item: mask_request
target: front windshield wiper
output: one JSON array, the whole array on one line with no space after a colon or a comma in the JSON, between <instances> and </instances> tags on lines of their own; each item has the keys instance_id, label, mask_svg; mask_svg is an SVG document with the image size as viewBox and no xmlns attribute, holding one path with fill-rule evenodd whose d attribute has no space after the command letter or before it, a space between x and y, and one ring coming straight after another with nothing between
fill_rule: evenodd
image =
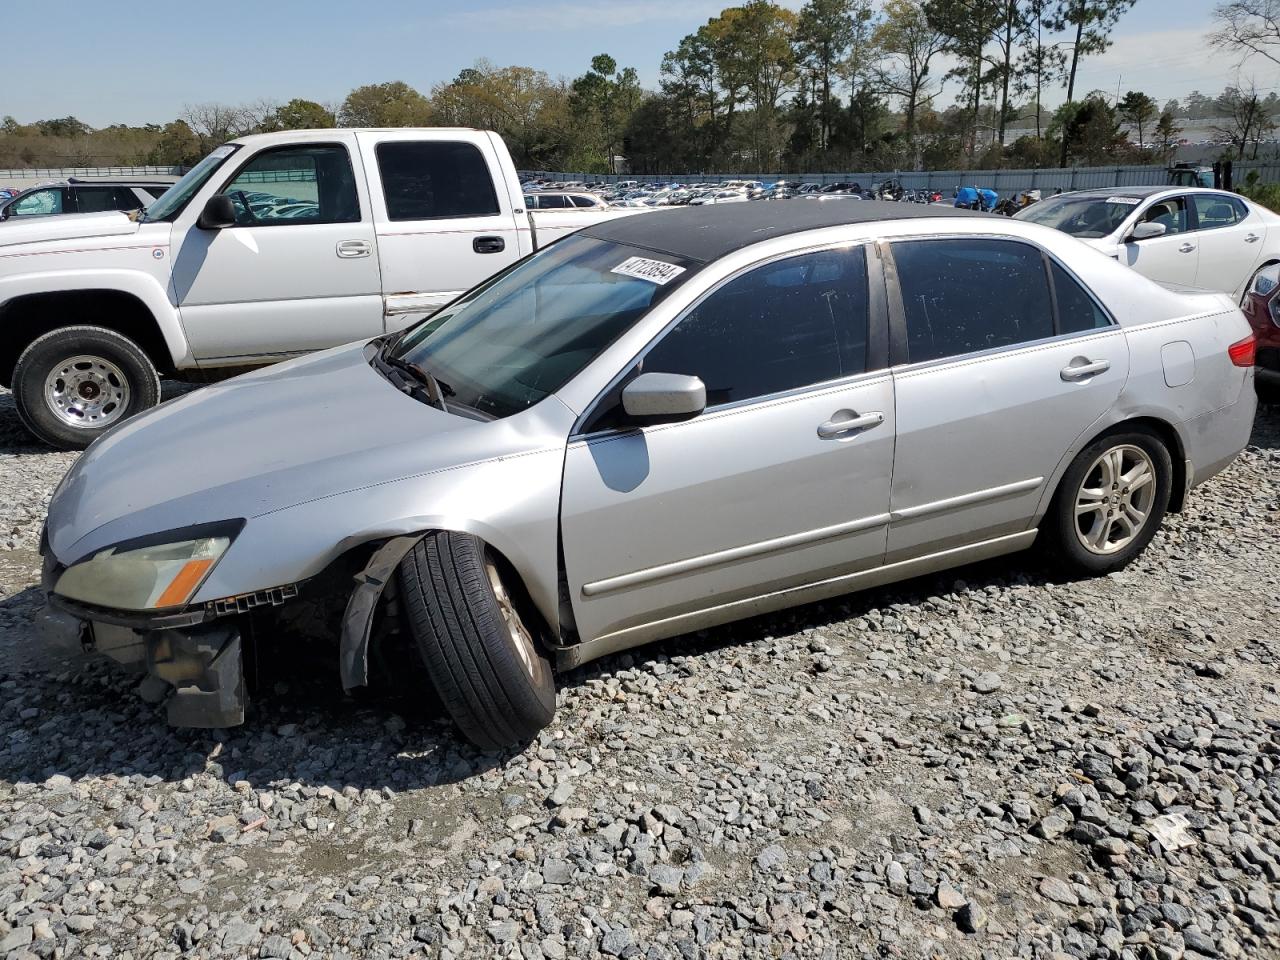
<instances>
[{"instance_id":1,"label":"front windshield wiper","mask_svg":"<svg viewBox=\"0 0 1280 960\"><path fill-rule=\"evenodd\" d=\"M374 359L397 387L411 396L421 394L427 403L447 413L445 398L455 393L452 387L441 381L420 365L391 354L389 349L400 338L396 336L387 339L375 355ZM409 379L405 380L404 374L408 375Z\"/></svg>"}]
</instances>

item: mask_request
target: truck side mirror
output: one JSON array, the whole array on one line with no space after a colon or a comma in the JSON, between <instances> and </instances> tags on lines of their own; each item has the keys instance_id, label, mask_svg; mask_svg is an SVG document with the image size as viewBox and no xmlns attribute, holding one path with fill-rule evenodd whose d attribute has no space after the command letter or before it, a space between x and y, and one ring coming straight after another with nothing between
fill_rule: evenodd
<instances>
[{"instance_id":1,"label":"truck side mirror","mask_svg":"<svg viewBox=\"0 0 1280 960\"><path fill-rule=\"evenodd\" d=\"M235 208L231 198L224 194L219 194L210 198L206 203L197 221L197 225L200 229L209 230L219 230L236 224Z\"/></svg>"}]
</instances>

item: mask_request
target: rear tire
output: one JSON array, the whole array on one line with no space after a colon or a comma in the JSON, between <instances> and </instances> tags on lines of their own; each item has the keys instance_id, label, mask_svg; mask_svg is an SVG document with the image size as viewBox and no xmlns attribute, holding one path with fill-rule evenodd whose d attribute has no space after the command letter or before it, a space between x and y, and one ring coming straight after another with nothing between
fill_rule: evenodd
<instances>
[{"instance_id":1,"label":"rear tire","mask_svg":"<svg viewBox=\"0 0 1280 960\"><path fill-rule=\"evenodd\" d=\"M1172 462L1166 446L1155 434L1137 427L1100 437L1079 454L1065 472L1040 528L1049 557L1068 573L1098 575L1122 569L1147 547L1166 513L1172 489Z\"/></svg>"},{"instance_id":2,"label":"rear tire","mask_svg":"<svg viewBox=\"0 0 1280 960\"><path fill-rule=\"evenodd\" d=\"M448 531L429 532L406 556L399 567L401 599L408 628L443 704L465 736L484 750L526 744L554 718L555 688L551 664L539 650L527 625L532 619L521 616L516 596L509 589L512 579L495 554L474 536Z\"/></svg>"},{"instance_id":3,"label":"rear tire","mask_svg":"<svg viewBox=\"0 0 1280 960\"><path fill-rule=\"evenodd\" d=\"M160 387L157 371L145 352L131 340L108 328L84 325L59 328L37 338L21 353L13 371L12 386L17 412L24 425L42 442L63 450L82 449L117 424L159 403Z\"/></svg>"}]
</instances>

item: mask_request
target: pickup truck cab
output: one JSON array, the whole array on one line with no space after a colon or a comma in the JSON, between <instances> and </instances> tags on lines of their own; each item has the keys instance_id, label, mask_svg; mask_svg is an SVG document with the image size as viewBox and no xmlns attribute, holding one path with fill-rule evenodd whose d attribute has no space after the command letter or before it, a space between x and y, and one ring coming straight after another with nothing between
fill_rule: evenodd
<instances>
[{"instance_id":1,"label":"pickup truck cab","mask_svg":"<svg viewBox=\"0 0 1280 960\"><path fill-rule=\"evenodd\" d=\"M309 130L246 136L217 147L135 220L120 213L74 215L7 224L0 238L0 383L13 388L19 417L38 438L59 448L82 448L115 423L159 402L159 375L200 382L304 353L401 329L550 241L601 219L639 211L562 210L543 220L528 211L510 154L497 134L469 128Z\"/></svg>"}]
</instances>

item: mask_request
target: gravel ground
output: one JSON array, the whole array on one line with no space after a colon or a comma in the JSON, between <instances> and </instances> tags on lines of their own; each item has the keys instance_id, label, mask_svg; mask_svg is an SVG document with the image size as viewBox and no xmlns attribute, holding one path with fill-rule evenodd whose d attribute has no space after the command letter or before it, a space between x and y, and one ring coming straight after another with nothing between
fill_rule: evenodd
<instances>
[{"instance_id":1,"label":"gravel ground","mask_svg":"<svg viewBox=\"0 0 1280 960\"><path fill-rule=\"evenodd\" d=\"M460 742L443 721L397 716L393 702L343 700L334 676L303 676L265 692L246 727L224 732L170 731L127 674L99 663L49 661L32 638L38 600L35 542L46 499L73 457L29 446L4 395L0 399L0 956L221 957L805 957L1280 958L1280 407L1262 408L1251 447L1229 471L1202 488L1129 570L1097 580L1053 582L1027 557L1010 558L688 637L607 659L563 678L556 723L520 755L483 754Z\"/></svg>"}]
</instances>

